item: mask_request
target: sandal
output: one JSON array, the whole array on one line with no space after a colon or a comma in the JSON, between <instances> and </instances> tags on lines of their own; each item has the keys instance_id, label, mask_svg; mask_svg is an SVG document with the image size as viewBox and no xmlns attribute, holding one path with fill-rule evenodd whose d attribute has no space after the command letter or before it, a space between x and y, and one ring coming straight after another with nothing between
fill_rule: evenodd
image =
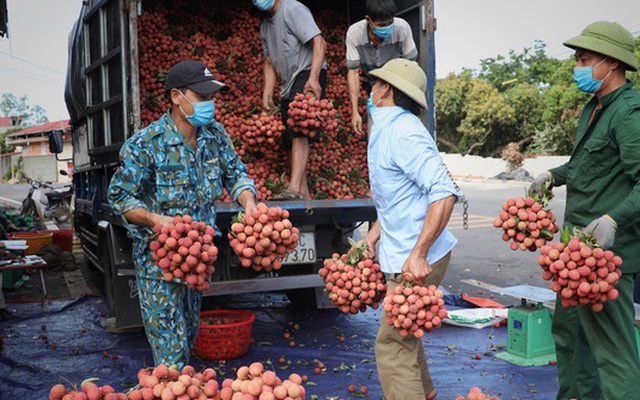
<instances>
[{"instance_id":1,"label":"sandal","mask_svg":"<svg viewBox=\"0 0 640 400\"><path fill-rule=\"evenodd\" d=\"M299 194L295 192L288 189L277 195L271 198L271 200L276 201L298 200L303 200L303 197Z\"/></svg>"}]
</instances>

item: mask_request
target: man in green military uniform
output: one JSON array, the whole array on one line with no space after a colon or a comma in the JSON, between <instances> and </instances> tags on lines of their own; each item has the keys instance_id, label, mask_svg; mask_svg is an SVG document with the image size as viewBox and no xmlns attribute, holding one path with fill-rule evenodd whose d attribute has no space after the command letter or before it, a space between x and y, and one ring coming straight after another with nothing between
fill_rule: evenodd
<instances>
[{"instance_id":1,"label":"man in green military uniform","mask_svg":"<svg viewBox=\"0 0 640 400\"><path fill-rule=\"evenodd\" d=\"M634 329L633 285L635 276L640 270L640 95L625 77L625 70L638 71L638 61L634 55L635 40L628 30L616 23L601 21L590 25L577 36L563 43L574 50L577 65L574 71L574 80L579 89L594 95L584 108L579 119L574 148L570 159L567 163L538 176L529 189L529 193L540 193L547 182L554 186L567 185L565 224L571 228L576 226L591 235L603 249L609 248L624 259L622 267L623 274L617 286L619 298L605 302L603 311L595 312L588 306L564 307L557 301L552 327L557 353L559 384L557 399L616 400L640 398L640 366Z\"/></svg>"}]
</instances>

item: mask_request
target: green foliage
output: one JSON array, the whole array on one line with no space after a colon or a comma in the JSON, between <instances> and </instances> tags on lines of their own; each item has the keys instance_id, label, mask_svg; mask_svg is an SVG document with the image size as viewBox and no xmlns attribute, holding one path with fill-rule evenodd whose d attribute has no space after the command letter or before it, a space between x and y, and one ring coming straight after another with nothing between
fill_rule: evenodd
<instances>
[{"instance_id":1,"label":"green foliage","mask_svg":"<svg viewBox=\"0 0 640 400\"><path fill-rule=\"evenodd\" d=\"M10 129L2 133L0 133L0 154L4 154L13 152L15 150L14 146L11 146L7 145L6 138L9 133L22 129L20 128L13 128L15 129Z\"/></svg>"},{"instance_id":2,"label":"green foliage","mask_svg":"<svg viewBox=\"0 0 640 400\"><path fill-rule=\"evenodd\" d=\"M9 180L13 177L14 177L19 181L21 182L24 178L23 165L23 158L19 157L17 161L17 164L13 165L10 169L6 171L4 176L3 177L4 180Z\"/></svg>"},{"instance_id":3,"label":"green foliage","mask_svg":"<svg viewBox=\"0 0 640 400\"><path fill-rule=\"evenodd\" d=\"M500 91L508 90L509 82L527 83L536 86L551 84L550 78L557 69L561 62L559 60L547 57L544 50L546 46L544 42L537 40L533 47L525 48L520 54L511 49L507 57L500 55L494 58L488 58L481 61L481 68L478 77L490 83Z\"/></svg>"},{"instance_id":4,"label":"green foliage","mask_svg":"<svg viewBox=\"0 0 640 400\"><path fill-rule=\"evenodd\" d=\"M11 93L3 93L0 100L0 111L4 117L14 116L12 115L20 116L25 115L28 110L27 102L28 100L26 95L20 98Z\"/></svg>"},{"instance_id":5,"label":"green foliage","mask_svg":"<svg viewBox=\"0 0 640 400\"><path fill-rule=\"evenodd\" d=\"M510 142L515 133L511 129L516 120L514 109L507 102L504 96L499 93L497 89L490 84L480 79L473 79L470 89L466 95L466 101L463 108L466 115L465 119L461 121L458 131L463 134L460 145L465 153L473 152L483 155L489 155L496 151L496 145L503 141Z\"/></svg>"},{"instance_id":6,"label":"green foliage","mask_svg":"<svg viewBox=\"0 0 640 400\"><path fill-rule=\"evenodd\" d=\"M452 74L446 79L439 81L435 88L435 95L437 102L436 108L437 138L443 150L459 153L462 150L458 147L463 135L458 130L461 121L465 119L466 113L464 109L466 101L466 94L469 90L471 86L471 80L469 76L456 76Z\"/></svg>"},{"instance_id":7,"label":"green foliage","mask_svg":"<svg viewBox=\"0 0 640 400\"><path fill-rule=\"evenodd\" d=\"M640 72L633 72L629 73L628 71L627 76L631 81L635 82L635 88L640 91ZM640 63L640 36L636 38L635 53L636 58L639 62Z\"/></svg>"},{"instance_id":8,"label":"green foliage","mask_svg":"<svg viewBox=\"0 0 640 400\"><path fill-rule=\"evenodd\" d=\"M10 169L6 171L2 178L3 180L7 181L11 179L12 175L12 170Z\"/></svg>"},{"instance_id":9,"label":"green foliage","mask_svg":"<svg viewBox=\"0 0 640 400\"><path fill-rule=\"evenodd\" d=\"M437 139L442 151L479 154L485 156L497 156L508 143L513 142L520 145L523 153L564 155L571 152L580 112L592 95L578 90L573 81L573 70L575 63L573 55L564 60L551 59L544 54L545 44L539 41L531 48L526 48L520 53L511 50L507 56L499 56L482 60L480 71L464 70L460 75L451 74L446 78L437 82L435 90L436 104ZM627 78L635 82L635 87L640 90L640 72L628 73ZM640 38L636 38L635 54L640 61Z\"/></svg>"},{"instance_id":10,"label":"green foliage","mask_svg":"<svg viewBox=\"0 0 640 400\"><path fill-rule=\"evenodd\" d=\"M529 151L534 154L557 155L565 155L570 153L573 146L573 137L569 135L567 131L560 125L556 124L557 125L549 125L538 131L536 131L533 137L532 145L529 147Z\"/></svg>"},{"instance_id":11,"label":"green foliage","mask_svg":"<svg viewBox=\"0 0 640 400\"><path fill-rule=\"evenodd\" d=\"M558 68L554 71L553 71L548 79L550 87L551 86L559 85L563 86L576 88L573 79L573 69L576 64L575 60L572 56L559 63Z\"/></svg>"},{"instance_id":12,"label":"green foliage","mask_svg":"<svg viewBox=\"0 0 640 400\"><path fill-rule=\"evenodd\" d=\"M529 83L523 83L515 86L504 92L506 103L514 109L515 115L514 127L510 128L514 131L514 139L527 144L527 138L531 137L533 133L544 125L542 118L544 107L543 97L539 88Z\"/></svg>"},{"instance_id":13,"label":"green foliage","mask_svg":"<svg viewBox=\"0 0 640 400\"><path fill-rule=\"evenodd\" d=\"M0 99L0 111L4 117L15 116L19 116L23 117L22 125L26 127L37 125L48 122L45 109L38 105L33 106L29 106L27 96L18 97L11 93L3 93Z\"/></svg>"}]
</instances>

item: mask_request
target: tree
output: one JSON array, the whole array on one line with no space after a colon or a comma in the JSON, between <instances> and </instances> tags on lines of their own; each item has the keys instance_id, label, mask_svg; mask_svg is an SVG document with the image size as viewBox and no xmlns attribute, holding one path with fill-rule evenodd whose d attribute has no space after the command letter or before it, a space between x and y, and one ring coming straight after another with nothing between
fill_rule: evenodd
<instances>
[{"instance_id":1,"label":"tree","mask_svg":"<svg viewBox=\"0 0 640 400\"><path fill-rule=\"evenodd\" d=\"M537 40L533 47L526 47L520 54L511 49L507 57L499 55L494 58L489 58L481 60L481 66L478 77L490 83L500 91L507 90L511 82L526 83L536 86L541 87L551 84L551 79L561 62L556 59L548 57L545 53L546 44L542 41Z\"/></svg>"},{"instance_id":2,"label":"tree","mask_svg":"<svg viewBox=\"0 0 640 400\"><path fill-rule=\"evenodd\" d=\"M476 153L482 155L491 155L499 152L501 146L509 142L513 141L514 133L511 129L515 122L515 111L506 101L505 97L494 87L485 81L473 78L471 87L466 96L466 101L462 109L466 115L457 130L463 134L460 145L465 154Z\"/></svg>"},{"instance_id":3,"label":"tree","mask_svg":"<svg viewBox=\"0 0 640 400\"><path fill-rule=\"evenodd\" d=\"M635 88L640 91L640 72L634 72L629 74L628 75L629 79L635 82ZM640 65L640 37L636 37L635 51L635 55Z\"/></svg>"},{"instance_id":4,"label":"tree","mask_svg":"<svg viewBox=\"0 0 640 400\"><path fill-rule=\"evenodd\" d=\"M31 106L28 105L28 100L27 96L18 97L11 93L3 93L0 99L0 111L4 117L15 116L19 116L23 117L22 126L32 126L48 122L48 118L46 116L46 110L39 105Z\"/></svg>"},{"instance_id":5,"label":"tree","mask_svg":"<svg viewBox=\"0 0 640 400\"><path fill-rule=\"evenodd\" d=\"M3 93L0 102L0 110L4 117L14 116L20 116L24 115L27 111L28 107L26 104L27 100L27 96L24 96L21 98L16 97L14 94L8 93Z\"/></svg>"},{"instance_id":6,"label":"tree","mask_svg":"<svg viewBox=\"0 0 640 400\"><path fill-rule=\"evenodd\" d=\"M451 150L484 155L498 155L504 146L511 142L516 142L526 152L536 133L544 129L547 123L543 117L545 105L544 94L546 89L559 82L572 81L572 67L566 66L564 62L547 57L544 50L546 46L542 41L536 41L534 46L519 52L511 50L507 56L498 56L481 60L481 71L476 74L470 70L465 70L459 76L451 75L436 85L436 115L438 130L438 142Z\"/></svg>"},{"instance_id":7,"label":"tree","mask_svg":"<svg viewBox=\"0 0 640 400\"><path fill-rule=\"evenodd\" d=\"M533 48L526 48L520 53L511 50L507 56L498 56L482 60L480 73L467 69L458 75L451 74L446 78L437 82L435 90L437 134L438 144L447 151L495 156L510 142L520 145L524 152L539 154L570 154L573 147L579 114L592 95L580 91L573 81L573 70L576 64L573 55L564 60L551 59L544 54L545 43L537 42ZM627 73L628 78L635 83L635 87L640 90L640 72ZM636 38L635 56L640 60L640 38Z\"/></svg>"},{"instance_id":8,"label":"tree","mask_svg":"<svg viewBox=\"0 0 640 400\"><path fill-rule=\"evenodd\" d=\"M528 114L535 114L526 108L531 107L539 110L541 106L537 89L530 85L518 85L506 94L500 92L490 84L480 78L472 78L467 70L459 76L452 74L436 84L436 105L437 139L442 148L449 151L469 154L494 155L499 154L503 146L510 142L529 142L521 140L528 135L531 136L535 130L531 126L539 123L537 118L529 118ZM525 123L529 124L524 127L517 126Z\"/></svg>"},{"instance_id":9,"label":"tree","mask_svg":"<svg viewBox=\"0 0 640 400\"><path fill-rule=\"evenodd\" d=\"M435 87L436 136L437 140L445 150L457 153L461 151L459 144L463 134L457 130L466 115L464 109L466 101L466 93L470 90L471 84L470 72L464 72L459 77L452 73L445 79L438 81Z\"/></svg>"},{"instance_id":10,"label":"tree","mask_svg":"<svg viewBox=\"0 0 640 400\"><path fill-rule=\"evenodd\" d=\"M38 105L36 105L31 107L31 113L30 120L33 121L34 125L40 125L49 122L47 117L46 114L46 110L42 107Z\"/></svg>"},{"instance_id":11,"label":"tree","mask_svg":"<svg viewBox=\"0 0 640 400\"><path fill-rule=\"evenodd\" d=\"M541 90L537 87L528 83L522 83L512 87L504 92L505 102L513 108L515 121L511 129L513 131L512 135L513 141L517 143L524 152L527 148L535 132L544 126L542 117L544 109L544 103Z\"/></svg>"},{"instance_id":12,"label":"tree","mask_svg":"<svg viewBox=\"0 0 640 400\"><path fill-rule=\"evenodd\" d=\"M6 138L8 134L16 130L17 129L11 129L1 133L0 134L0 154L4 154L13 152L16 149L12 146L7 145Z\"/></svg>"}]
</instances>

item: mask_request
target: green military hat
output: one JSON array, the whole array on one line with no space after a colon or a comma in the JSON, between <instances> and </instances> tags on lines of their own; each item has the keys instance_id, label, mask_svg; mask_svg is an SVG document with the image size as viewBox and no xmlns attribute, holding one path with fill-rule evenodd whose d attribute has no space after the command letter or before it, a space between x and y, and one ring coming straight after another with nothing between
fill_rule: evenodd
<instances>
[{"instance_id":1,"label":"green military hat","mask_svg":"<svg viewBox=\"0 0 640 400\"><path fill-rule=\"evenodd\" d=\"M417 62L401 58L397 58L389 61L380 68L371 71L370 75L380 79L388 83L411 98L421 107L427 109L426 95L425 94L427 83L426 73L420 67Z\"/></svg>"},{"instance_id":2,"label":"green military hat","mask_svg":"<svg viewBox=\"0 0 640 400\"><path fill-rule=\"evenodd\" d=\"M635 40L632 34L618 23L605 21L599 21L591 24L584 29L581 34L564 42L564 45L573 49L578 49L578 48L595 52L611 57L625 64L626 68L633 71L638 71L638 61L634 54L635 44Z\"/></svg>"}]
</instances>

